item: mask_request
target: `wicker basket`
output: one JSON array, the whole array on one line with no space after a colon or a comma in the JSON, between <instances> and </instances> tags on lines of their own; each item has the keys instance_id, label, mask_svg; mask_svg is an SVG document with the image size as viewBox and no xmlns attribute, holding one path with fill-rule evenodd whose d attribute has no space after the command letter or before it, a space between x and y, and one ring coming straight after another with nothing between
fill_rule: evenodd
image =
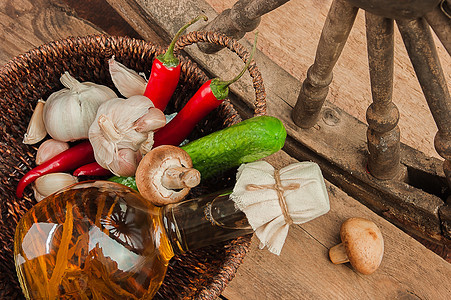
<instances>
[{"instance_id":1,"label":"wicker basket","mask_svg":"<svg viewBox=\"0 0 451 300\"><path fill-rule=\"evenodd\" d=\"M107 61L113 54L118 61L139 72L144 72L148 76L153 58L165 50L151 43L129 38L98 35L93 36L70 38L50 43L37 48L15 58L0 69L0 102L2 114L0 116L1 137L0 142L0 192L2 199L0 203L0 299L23 299L16 275L13 258L13 243L15 227L22 215L36 203L29 187L22 199L15 198L15 188L20 178L33 166L37 147L24 145L22 140L34 107L39 98L46 99L53 91L63 88L58 79L64 71L68 71L81 81L90 81L114 87L109 74ZM171 261L166 278L155 299L213 299L219 296L234 275L245 254L249 249L250 235L222 244L209 247L174 257ZM194 93L208 78L205 73L190 60L180 55L182 68L181 79L167 112L178 111ZM193 139L241 121L241 118L229 101L225 101L198 126L189 138ZM209 42L227 47L244 61L249 57L248 51L237 42L222 35L214 33L192 32L182 37L177 44L178 49L199 42ZM266 110L265 93L261 75L253 61L249 68L256 94L255 105L255 115L263 115ZM203 192L233 185L234 173L225 173L220 180L208 182L197 190Z\"/></svg>"}]
</instances>

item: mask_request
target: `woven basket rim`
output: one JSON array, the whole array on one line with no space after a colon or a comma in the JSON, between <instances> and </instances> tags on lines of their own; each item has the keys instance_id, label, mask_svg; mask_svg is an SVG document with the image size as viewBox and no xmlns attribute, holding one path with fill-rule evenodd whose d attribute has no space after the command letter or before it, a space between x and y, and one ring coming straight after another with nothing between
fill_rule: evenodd
<instances>
[{"instance_id":1,"label":"woven basket rim","mask_svg":"<svg viewBox=\"0 0 451 300\"><path fill-rule=\"evenodd\" d=\"M71 44L82 44L91 42L92 40L96 40L100 43L104 43L108 40L114 40L119 42L129 40L151 45L156 48L156 52L163 53L164 50L162 46L153 43L149 41L145 41L140 39L123 36L113 36L105 34L89 34L91 35L77 36L69 36L64 38L56 39L33 48L10 59L7 63L0 67L0 77L5 75L5 73L9 72L15 69L16 66L24 61L28 62L32 60L36 56L45 52L52 51L57 48L63 46Z\"/></svg>"},{"instance_id":2,"label":"woven basket rim","mask_svg":"<svg viewBox=\"0 0 451 300\"><path fill-rule=\"evenodd\" d=\"M23 62L29 62L40 53L48 51L52 51L60 45L75 43L85 43L92 39L96 39L100 43L110 40L119 42L129 40L148 45L152 45L157 53L164 53L164 48L151 42L125 36L112 36L105 34L94 34L83 36L71 36L46 43L30 50L22 54L17 55L0 68L0 81L5 80L5 76L16 68ZM201 42L219 45L228 49L239 57L245 62L249 58L250 54L238 41L222 33L205 31L193 31L186 34L182 35L176 43L175 51L177 52L190 45ZM256 94L254 116L263 115L267 114L266 97L266 93L261 73L258 68L254 58L248 68L249 73L252 77L254 90Z\"/></svg>"}]
</instances>

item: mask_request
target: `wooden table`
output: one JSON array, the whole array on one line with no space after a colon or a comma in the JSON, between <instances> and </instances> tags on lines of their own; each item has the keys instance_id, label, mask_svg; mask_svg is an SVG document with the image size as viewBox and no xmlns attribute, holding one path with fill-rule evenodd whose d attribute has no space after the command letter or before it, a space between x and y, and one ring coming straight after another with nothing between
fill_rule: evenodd
<instances>
[{"instance_id":1,"label":"wooden table","mask_svg":"<svg viewBox=\"0 0 451 300\"><path fill-rule=\"evenodd\" d=\"M418 242L343 192L331 183L326 182L332 208L329 213L306 224L292 226L285 245L280 256L276 256L265 250L257 249L258 241L254 239L252 249L246 257L235 278L226 289L221 297L227 299L400 299L449 299L451 292L451 265ZM90 1L92 7L80 7L77 1L38 0L34 1L16 0L0 4L0 67L14 56L47 42L64 37L104 32L115 34L137 35L137 32L127 25L111 6L105 4L119 1ZM385 240L385 255L380 268L374 274L367 276L356 273L348 264L337 266L332 264L328 258L328 249L339 242L339 227L344 220L353 216L365 217L376 222L381 229ZM277 167L282 167L296 160L281 151L267 159ZM144 38L164 44L167 39L150 30ZM117 20L101 27L92 23L100 19ZM277 111L271 108L269 113L277 115ZM354 88L351 82L348 89Z\"/></svg>"}]
</instances>

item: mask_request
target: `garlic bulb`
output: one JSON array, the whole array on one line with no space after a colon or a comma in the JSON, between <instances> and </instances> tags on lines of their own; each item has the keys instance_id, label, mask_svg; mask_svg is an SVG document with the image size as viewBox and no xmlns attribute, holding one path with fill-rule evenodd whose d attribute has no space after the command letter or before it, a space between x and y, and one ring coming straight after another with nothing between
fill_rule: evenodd
<instances>
[{"instance_id":1,"label":"garlic bulb","mask_svg":"<svg viewBox=\"0 0 451 300\"><path fill-rule=\"evenodd\" d=\"M47 134L43 118L43 114L45 101L44 102L41 98L36 105L29 123L28 126L27 131L24 136L23 143L26 144L33 144L37 143L43 139Z\"/></svg>"},{"instance_id":2,"label":"garlic bulb","mask_svg":"<svg viewBox=\"0 0 451 300\"><path fill-rule=\"evenodd\" d=\"M93 147L96 161L104 168L119 176L129 176L134 174L138 163L143 155L152 148L153 142L153 131L166 125L166 119L162 111L154 107L152 101L145 96L137 95L126 99L122 99L118 98L109 100L100 106L97 112L96 118L89 130L89 140Z\"/></svg>"},{"instance_id":3,"label":"garlic bulb","mask_svg":"<svg viewBox=\"0 0 451 300\"><path fill-rule=\"evenodd\" d=\"M78 178L67 173L50 173L37 178L33 185L34 195L36 200L40 201L46 197L68 186L78 182Z\"/></svg>"},{"instance_id":4,"label":"garlic bulb","mask_svg":"<svg viewBox=\"0 0 451 300\"><path fill-rule=\"evenodd\" d=\"M109 61L109 71L113 82L116 87L121 94L127 98L137 95L143 95L146 88L147 83L146 79L140 76L137 72L133 70L128 68L122 64L116 61L113 56Z\"/></svg>"},{"instance_id":5,"label":"garlic bulb","mask_svg":"<svg viewBox=\"0 0 451 300\"><path fill-rule=\"evenodd\" d=\"M73 77L66 71L59 79L65 88L50 95L46 102L44 109L43 116L46 129L50 136L57 140L67 142L87 138L89 128L95 118L98 107L107 100L118 97L113 90L105 86L89 82L80 82Z\"/></svg>"},{"instance_id":6,"label":"garlic bulb","mask_svg":"<svg viewBox=\"0 0 451 300\"><path fill-rule=\"evenodd\" d=\"M58 141L53 139L49 139L42 143L39 147L37 151L36 158L36 164L39 165L59 154L68 149L69 149L69 144L65 142Z\"/></svg>"}]
</instances>

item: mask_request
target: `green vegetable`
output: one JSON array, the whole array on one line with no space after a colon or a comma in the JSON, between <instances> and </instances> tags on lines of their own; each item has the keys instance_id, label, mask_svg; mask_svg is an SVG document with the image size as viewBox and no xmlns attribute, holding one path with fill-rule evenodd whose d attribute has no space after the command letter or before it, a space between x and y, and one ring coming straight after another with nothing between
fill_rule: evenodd
<instances>
[{"instance_id":1,"label":"green vegetable","mask_svg":"<svg viewBox=\"0 0 451 300\"><path fill-rule=\"evenodd\" d=\"M201 173L202 179L208 178L218 173L238 166L244 163L252 162L265 157L276 152L282 148L285 142L286 135L286 131L281 121L275 117L267 116L260 116L251 118L191 142L181 148L189 154L193 162L193 166Z\"/></svg>"},{"instance_id":2,"label":"green vegetable","mask_svg":"<svg viewBox=\"0 0 451 300\"><path fill-rule=\"evenodd\" d=\"M107 180L119 183L124 185L137 191L138 191L136 184L135 177L128 177L114 176L110 178Z\"/></svg>"},{"instance_id":3,"label":"green vegetable","mask_svg":"<svg viewBox=\"0 0 451 300\"><path fill-rule=\"evenodd\" d=\"M180 147L189 154L193 162L193 166L201 173L202 179L206 179L225 171L243 164L255 161L270 155L278 151L283 147L286 137L286 131L281 121L275 117L269 116L258 116L246 120L234 125L213 133ZM137 190L136 185L133 177L116 177L109 179L128 186Z\"/></svg>"}]
</instances>

